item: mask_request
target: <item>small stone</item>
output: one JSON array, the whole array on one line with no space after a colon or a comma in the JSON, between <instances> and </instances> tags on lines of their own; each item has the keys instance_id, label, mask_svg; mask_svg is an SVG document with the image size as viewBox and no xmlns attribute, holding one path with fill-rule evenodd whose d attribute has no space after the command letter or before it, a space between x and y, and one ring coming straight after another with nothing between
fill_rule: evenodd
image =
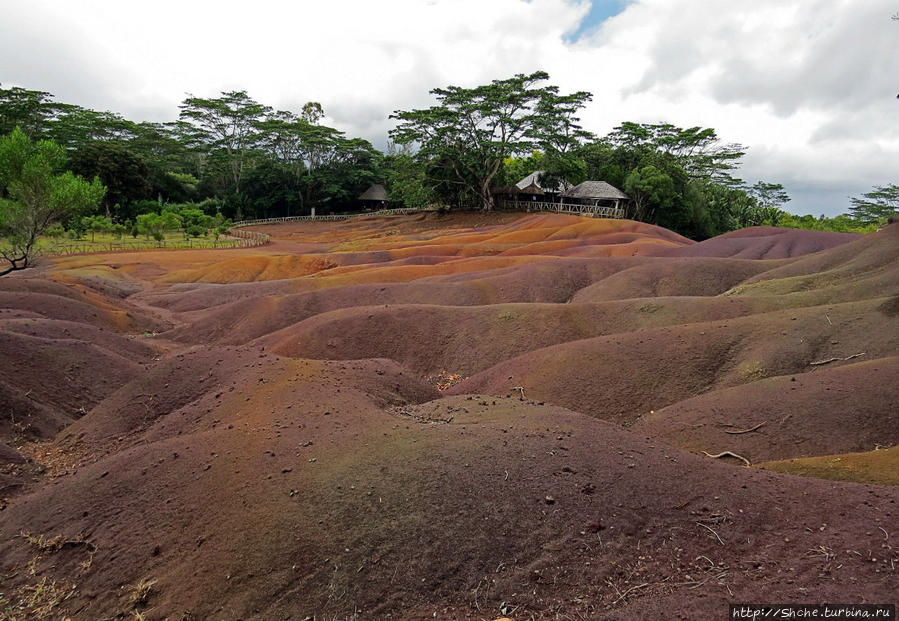
<instances>
[{"instance_id":1,"label":"small stone","mask_svg":"<svg viewBox=\"0 0 899 621\"><path fill-rule=\"evenodd\" d=\"M544 500L544 501L547 505L551 505L555 503L555 499L551 496L547 495Z\"/></svg>"}]
</instances>

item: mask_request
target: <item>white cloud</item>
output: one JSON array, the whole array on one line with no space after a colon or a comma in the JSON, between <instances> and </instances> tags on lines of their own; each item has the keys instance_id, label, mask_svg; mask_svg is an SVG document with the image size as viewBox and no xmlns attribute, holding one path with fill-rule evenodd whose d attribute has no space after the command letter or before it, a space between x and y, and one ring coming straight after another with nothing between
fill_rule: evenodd
<instances>
[{"instance_id":1,"label":"white cloud","mask_svg":"<svg viewBox=\"0 0 899 621\"><path fill-rule=\"evenodd\" d=\"M751 149L741 176L784 182L794 195L793 210L836 213L846 208L846 195L866 190L871 184L891 182L899 146L899 128L896 123L899 58L894 52L899 25L888 18L896 11L893 0L731 0L636 0L575 44L564 41L590 9L584 0L428 0L296 2L164 1L144 4L99 0L61 3L50 0L6 0L0 31L0 81L53 92L59 100L118 112L137 120L169 120L177 117L177 105L188 92L209 97L222 90L246 89L255 99L278 108L296 110L307 100L321 101L332 124L384 146L391 111L429 105L429 89L450 84L473 85L521 72L545 69L564 91L590 90L595 99L582 114L586 127L602 135L623 120L712 126L725 141L743 143Z\"/></svg>"}]
</instances>

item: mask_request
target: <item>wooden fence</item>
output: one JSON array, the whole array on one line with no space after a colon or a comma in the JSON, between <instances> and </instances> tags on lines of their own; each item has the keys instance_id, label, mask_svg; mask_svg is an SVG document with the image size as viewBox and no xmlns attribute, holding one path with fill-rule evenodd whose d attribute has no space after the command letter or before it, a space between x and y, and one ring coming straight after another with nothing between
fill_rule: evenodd
<instances>
[{"instance_id":1,"label":"wooden fence","mask_svg":"<svg viewBox=\"0 0 899 621\"><path fill-rule=\"evenodd\" d=\"M597 218L605 218L622 219L626 217L626 209L607 206L559 203L536 201L520 201L500 200L498 206L503 209L523 209L530 212L535 211L544 211L585 216Z\"/></svg>"},{"instance_id":2,"label":"wooden fence","mask_svg":"<svg viewBox=\"0 0 899 621\"><path fill-rule=\"evenodd\" d=\"M436 210L436 207L427 207L425 208L399 208L387 209L369 212L338 214L294 216L239 221L231 226L236 227L241 227L292 222L340 221L369 216L374 217L400 215L405 215Z\"/></svg>"}]
</instances>

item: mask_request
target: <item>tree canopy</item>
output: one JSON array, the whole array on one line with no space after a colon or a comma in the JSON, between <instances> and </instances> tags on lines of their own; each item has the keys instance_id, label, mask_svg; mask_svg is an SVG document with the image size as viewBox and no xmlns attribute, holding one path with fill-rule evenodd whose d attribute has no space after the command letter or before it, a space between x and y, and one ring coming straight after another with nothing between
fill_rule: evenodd
<instances>
[{"instance_id":1,"label":"tree canopy","mask_svg":"<svg viewBox=\"0 0 899 621\"><path fill-rule=\"evenodd\" d=\"M399 144L417 144L418 158L440 173L444 182L458 186L461 191L476 197L482 207L488 210L494 207L492 184L507 157L539 149L553 153L563 153L575 147L579 138L587 135L580 127L575 113L592 97L587 91L561 96L557 86L535 86L549 78L545 72L540 71L530 74L518 74L508 79L494 80L489 84L472 88L454 86L432 89L438 104L429 108L407 111L396 111L390 116L399 122L389 135Z\"/></svg>"},{"instance_id":2,"label":"tree canopy","mask_svg":"<svg viewBox=\"0 0 899 621\"><path fill-rule=\"evenodd\" d=\"M696 240L742 227L764 224L855 231L872 230L896 212L897 185L884 185L851 200L850 213L836 218L795 217L781 209L790 199L783 185L766 181L744 182L736 176L747 148L721 139L713 128L697 126L682 128L669 123L622 122L605 136L594 136L582 127L578 115L592 97L587 91L562 93L541 70L473 87L448 86L430 91L436 102L428 108L395 111L386 155L364 140L327 125L325 107L313 100L290 110L277 110L254 99L246 90L233 90L209 96L188 95L180 105L178 119L167 123L134 122L112 111L99 111L56 101L50 93L18 87L0 88L0 136L10 136L16 127L35 144L50 140L58 145L60 160L51 167L58 176L66 166L74 175L98 179L107 189L103 204L64 219L70 233L79 236L97 226L109 227L99 215L137 234L137 217L178 206L178 215L197 209L215 220L270 217L361 210L357 197L374 182L386 186L391 203L411 207L430 206L493 209L496 193L538 170L543 187L603 180L631 195L628 217L667 227ZM182 217L182 229L208 233L210 227ZM12 189L0 186L0 199L12 202Z\"/></svg>"},{"instance_id":3,"label":"tree canopy","mask_svg":"<svg viewBox=\"0 0 899 621\"><path fill-rule=\"evenodd\" d=\"M854 218L865 224L873 224L882 223L890 217L899 216L899 185L889 184L881 186L876 186L871 191L850 199L851 205L849 209Z\"/></svg>"},{"instance_id":4,"label":"tree canopy","mask_svg":"<svg viewBox=\"0 0 899 621\"><path fill-rule=\"evenodd\" d=\"M52 141L42 140L34 142L17 127L8 136L0 137L0 188L4 189L7 198L0 198L0 260L0 276L15 270L27 268L32 260L38 238L53 224L68 217L79 217L88 213L99 205L106 190L97 178L88 182L68 171L60 172L66 158L64 149Z\"/></svg>"}]
</instances>

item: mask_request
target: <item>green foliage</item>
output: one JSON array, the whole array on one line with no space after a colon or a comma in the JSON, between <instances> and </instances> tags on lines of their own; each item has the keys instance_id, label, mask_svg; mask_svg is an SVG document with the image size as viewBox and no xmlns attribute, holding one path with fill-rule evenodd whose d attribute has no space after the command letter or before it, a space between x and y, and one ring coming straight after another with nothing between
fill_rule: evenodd
<instances>
[{"instance_id":1,"label":"green foliage","mask_svg":"<svg viewBox=\"0 0 899 621\"><path fill-rule=\"evenodd\" d=\"M408 153L401 153L396 155L388 156L385 166L386 170L388 197L390 201L401 204L405 207L422 207L432 204L436 199L435 193L428 181L425 168Z\"/></svg>"},{"instance_id":2,"label":"green foliage","mask_svg":"<svg viewBox=\"0 0 899 621\"><path fill-rule=\"evenodd\" d=\"M864 225L871 225L884 224L888 218L899 216L899 185L890 184L883 186L875 186L873 190L864 194L860 197L851 197L850 212L854 218Z\"/></svg>"},{"instance_id":3,"label":"green foliage","mask_svg":"<svg viewBox=\"0 0 899 621\"><path fill-rule=\"evenodd\" d=\"M492 189L513 184L538 169L544 185L602 179L632 196L632 216L699 239L745 226L769 225L852 232L870 232L899 210L899 186L886 184L851 200L850 213L833 218L791 215L781 209L790 199L782 185L761 181L750 185L732 177L746 151L741 145L722 142L711 128L623 122L606 136L596 139L580 127L577 115L592 95L583 91L562 95L541 71L470 88L451 86L432 90L437 103L426 109L393 112L397 123L387 157L369 143L322 124L326 112L318 102L309 102L296 112L275 111L251 98L246 91L229 91L212 98L188 96L181 105L177 123L135 123L115 114L52 101L52 94L15 87L0 90L0 135L8 134L0 164L0 222L8 245L36 205L57 210L41 220L45 230L59 220L76 236L102 231L154 238L179 228L185 236L220 235L227 231L226 217L268 217L345 210L370 183L384 183L391 201L407 206L492 206ZM97 198L105 187L105 210ZM77 176L96 179L89 184ZM49 230L60 236L59 225Z\"/></svg>"},{"instance_id":4,"label":"green foliage","mask_svg":"<svg viewBox=\"0 0 899 621\"><path fill-rule=\"evenodd\" d=\"M842 214L835 217L827 217L822 215L817 218L811 215L799 216L782 211L778 226L801 229L864 234L877 231L878 225L873 223L869 224L864 224L848 214Z\"/></svg>"},{"instance_id":5,"label":"green foliage","mask_svg":"<svg viewBox=\"0 0 899 621\"><path fill-rule=\"evenodd\" d=\"M65 230L61 223L58 222L51 225L45 230L44 234L47 236L55 239L63 237L65 234Z\"/></svg>"},{"instance_id":6,"label":"green foliage","mask_svg":"<svg viewBox=\"0 0 899 621\"><path fill-rule=\"evenodd\" d=\"M151 237L158 241L162 241L165 237L165 232L180 229L182 225L182 221L178 214L173 211L164 211L160 213L152 213L142 214L137 216L136 225L139 233L144 234L148 239Z\"/></svg>"},{"instance_id":7,"label":"green foliage","mask_svg":"<svg viewBox=\"0 0 899 621\"><path fill-rule=\"evenodd\" d=\"M536 171L544 169L544 162L545 158L543 153L539 151L534 151L525 157L510 156L504 159L502 168L497 176L496 185L501 186L510 186Z\"/></svg>"},{"instance_id":8,"label":"green foliage","mask_svg":"<svg viewBox=\"0 0 899 621\"><path fill-rule=\"evenodd\" d=\"M94 216L85 216L81 218L81 229L91 231L91 241L94 242L96 232L108 232L112 230L113 224L111 220L104 216L96 215Z\"/></svg>"},{"instance_id":9,"label":"green foliage","mask_svg":"<svg viewBox=\"0 0 899 621\"><path fill-rule=\"evenodd\" d=\"M68 171L58 173L65 161L65 152L59 145L47 140L33 142L17 127L10 135L0 138L0 186L8 196L0 204L0 237L6 238L0 245L0 275L28 267L38 238L52 225L67 217L76 218L95 209L102 199L106 190L98 179L88 182Z\"/></svg>"},{"instance_id":10,"label":"green foliage","mask_svg":"<svg viewBox=\"0 0 899 621\"><path fill-rule=\"evenodd\" d=\"M87 178L98 177L107 188L106 200L107 212L113 212L110 206L128 205L135 200L151 198L152 188L149 171L142 158L126 146L114 142L92 141L80 145L70 156L70 166L74 172ZM114 215L120 215L116 209Z\"/></svg>"},{"instance_id":11,"label":"green foliage","mask_svg":"<svg viewBox=\"0 0 899 621\"><path fill-rule=\"evenodd\" d=\"M753 185L746 188L747 192L761 208L769 209L774 208L779 209L780 206L791 200L789 196L781 184L775 184L759 181Z\"/></svg>"},{"instance_id":12,"label":"green foliage","mask_svg":"<svg viewBox=\"0 0 899 621\"><path fill-rule=\"evenodd\" d=\"M399 122L389 135L400 145L417 144L419 148L417 158L429 164L429 176L445 197L459 198L467 195L477 200L484 209L493 209L492 185L506 158L540 149L546 152L564 152L573 148L584 134L574 115L592 96L585 91L561 96L556 86L535 87L549 78L547 73L539 71L528 75L522 74L473 88L450 87L431 90L439 103L431 108L395 112L390 116Z\"/></svg>"},{"instance_id":13,"label":"green foliage","mask_svg":"<svg viewBox=\"0 0 899 621\"><path fill-rule=\"evenodd\" d=\"M655 213L659 208L673 204L676 194L674 182L672 178L652 164L644 167L635 169L629 173L625 180L624 187L625 192L635 201L635 219L653 222Z\"/></svg>"},{"instance_id":14,"label":"green foliage","mask_svg":"<svg viewBox=\"0 0 899 621\"><path fill-rule=\"evenodd\" d=\"M134 137L134 130L135 124L112 112L100 112L70 104L56 104L56 115L48 124L47 133L54 141L70 150L77 150L82 148L90 142L101 141L107 142L116 141L124 142Z\"/></svg>"},{"instance_id":15,"label":"green foliage","mask_svg":"<svg viewBox=\"0 0 899 621\"><path fill-rule=\"evenodd\" d=\"M44 135L49 121L53 117L55 106L50 102L52 95L46 92L29 90L19 87L13 87L9 89L0 88L0 136L12 133L17 127L29 138L35 139Z\"/></svg>"},{"instance_id":16,"label":"green foliage","mask_svg":"<svg viewBox=\"0 0 899 621\"><path fill-rule=\"evenodd\" d=\"M123 224L116 223L111 226L108 230L117 240L121 240L130 227Z\"/></svg>"},{"instance_id":17,"label":"green foliage","mask_svg":"<svg viewBox=\"0 0 899 621\"><path fill-rule=\"evenodd\" d=\"M246 91L221 92L220 98L203 98L191 96L187 97L180 106L180 119L184 125L184 136L199 151L220 151L225 161L230 176L232 192L239 193L243 176L249 161L249 155L259 138L257 124L270 112L270 108L260 104L251 98Z\"/></svg>"}]
</instances>

